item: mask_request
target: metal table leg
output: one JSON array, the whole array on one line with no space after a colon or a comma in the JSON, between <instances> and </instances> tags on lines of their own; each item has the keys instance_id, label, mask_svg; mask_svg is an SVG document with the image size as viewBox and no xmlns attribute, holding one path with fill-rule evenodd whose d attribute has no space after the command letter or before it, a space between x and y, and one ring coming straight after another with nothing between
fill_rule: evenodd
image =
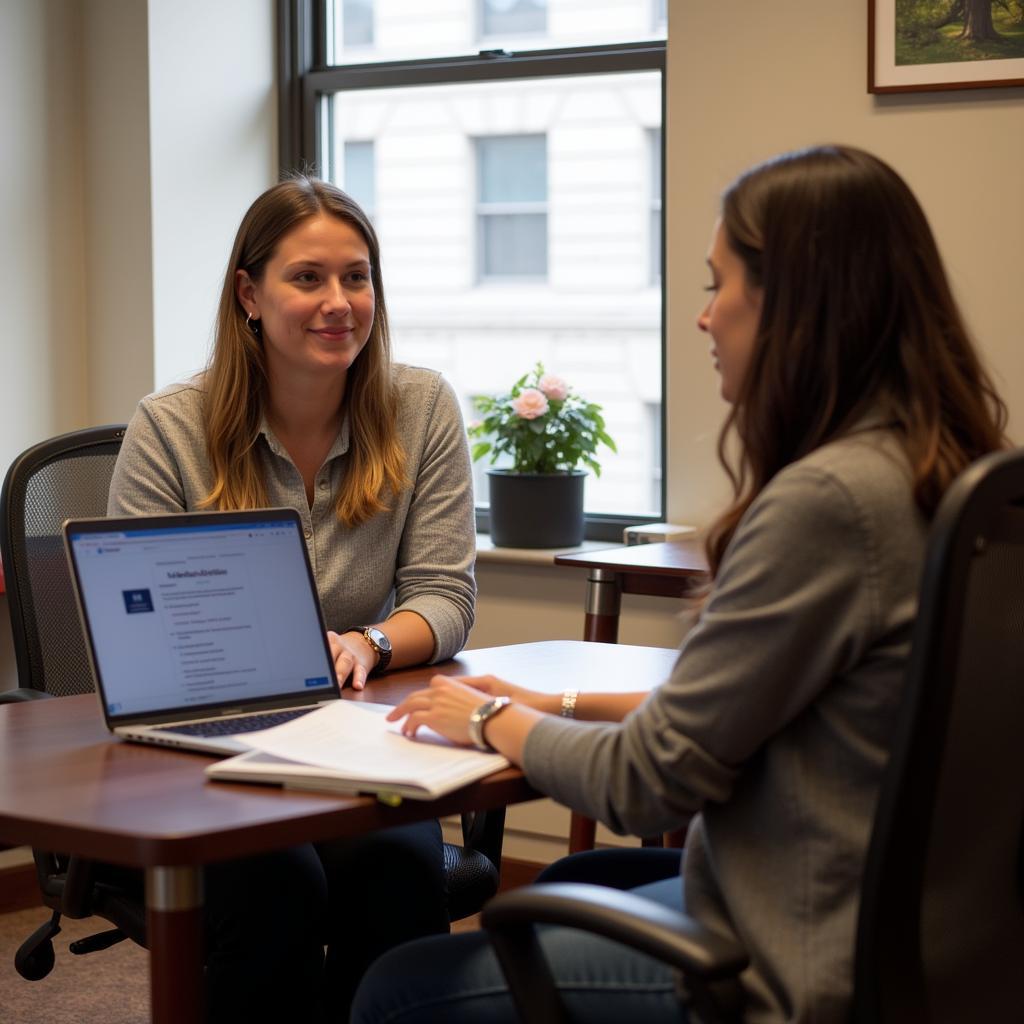
<instances>
[{"instance_id":1,"label":"metal table leg","mask_svg":"<svg viewBox=\"0 0 1024 1024\"><path fill-rule=\"evenodd\" d=\"M203 1021L204 988L203 983L202 875L200 867L154 867L146 869L147 936L150 952L150 978L151 1020L156 1024L178 1024Z\"/></svg>"},{"instance_id":2,"label":"metal table leg","mask_svg":"<svg viewBox=\"0 0 1024 1024\"><path fill-rule=\"evenodd\" d=\"M585 609L584 641L617 643L619 618L621 603L621 583L617 572L593 567L588 573Z\"/></svg>"}]
</instances>

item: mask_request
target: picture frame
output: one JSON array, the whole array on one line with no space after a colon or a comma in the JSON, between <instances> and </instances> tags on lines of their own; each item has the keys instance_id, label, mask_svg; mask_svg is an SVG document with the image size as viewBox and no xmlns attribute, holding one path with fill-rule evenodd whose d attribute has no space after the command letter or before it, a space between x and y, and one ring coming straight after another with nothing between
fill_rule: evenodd
<instances>
[{"instance_id":1,"label":"picture frame","mask_svg":"<svg viewBox=\"0 0 1024 1024\"><path fill-rule=\"evenodd\" d=\"M1014 0L916 0L868 0L868 92L877 94L1024 86L1024 4Z\"/></svg>"}]
</instances>

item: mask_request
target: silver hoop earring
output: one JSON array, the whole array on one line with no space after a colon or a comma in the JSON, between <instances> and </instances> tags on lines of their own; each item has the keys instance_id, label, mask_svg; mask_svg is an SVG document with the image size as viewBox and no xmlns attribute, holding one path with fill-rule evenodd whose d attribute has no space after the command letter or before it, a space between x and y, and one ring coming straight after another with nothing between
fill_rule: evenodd
<instances>
[{"instance_id":1,"label":"silver hoop earring","mask_svg":"<svg viewBox=\"0 0 1024 1024\"><path fill-rule=\"evenodd\" d=\"M247 315L246 322L246 327L254 334L259 334L259 318L255 318L251 312Z\"/></svg>"}]
</instances>

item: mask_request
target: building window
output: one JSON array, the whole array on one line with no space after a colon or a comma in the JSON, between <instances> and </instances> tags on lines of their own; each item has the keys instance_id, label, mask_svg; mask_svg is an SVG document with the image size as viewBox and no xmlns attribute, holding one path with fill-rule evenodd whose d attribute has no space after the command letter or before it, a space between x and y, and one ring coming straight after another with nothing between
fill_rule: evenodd
<instances>
[{"instance_id":1,"label":"building window","mask_svg":"<svg viewBox=\"0 0 1024 1024\"><path fill-rule=\"evenodd\" d=\"M545 33L547 27L547 0L479 0L481 33L484 36L499 36Z\"/></svg>"},{"instance_id":2,"label":"building window","mask_svg":"<svg viewBox=\"0 0 1024 1024\"><path fill-rule=\"evenodd\" d=\"M544 135L479 137L476 141L477 163L478 271L481 281L508 278L545 278L547 274L547 147Z\"/></svg>"},{"instance_id":3,"label":"building window","mask_svg":"<svg viewBox=\"0 0 1024 1024\"><path fill-rule=\"evenodd\" d=\"M350 196L356 200L371 219L375 217L376 203L374 141L365 141L345 140L343 147L343 167L340 185Z\"/></svg>"},{"instance_id":4,"label":"building window","mask_svg":"<svg viewBox=\"0 0 1024 1024\"><path fill-rule=\"evenodd\" d=\"M652 25L655 31L664 32L667 26L667 6L668 0L651 0L652 6Z\"/></svg>"},{"instance_id":5,"label":"building window","mask_svg":"<svg viewBox=\"0 0 1024 1024\"><path fill-rule=\"evenodd\" d=\"M374 45L374 9L373 0L342 0L341 9L342 44L346 48L366 47Z\"/></svg>"},{"instance_id":6,"label":"building window","mask_svg":"<svg viewBox=\"0 0 1024 1024\"><path fill-rule=\"evenodd\" d=\"M375 6L372 43L352 52L337 29L348 7L342 0L279 0L291 13L281 57L281 171L309 167L343 187L371 212L380 242L396 359L440 370L457 390L468 421L474 395L501 392L539 361L602 406L619 453L599 452L602 474L585 482L588 536L619 541L623 524L665 519L660 448L663 384L660 137L664 95L664 39L652 31L650 5L609 0L556 0L439 6L416 0L393 0ZM495 37L475 49L487 12L519 18L514 52L494 51ZM521 48L523 33L540 10L543 19L527 50ZM486 515L486 488L477 486L482 517ZM479 463L473 478L486 479Z\"/></svg>"},{"instance_id":7,"label":"building window","mask_svg":"<svg viewBox=\"0 0 1024 1024\"><path fill-rule=\"evenodd\" d=\"M647 133L647 141L649 172L649 202L650 206L649 225L649 244L650 278L653 285L658 285L662 278L662 235L663 231L662 198L663 193L662 180L662 133L660 129L650 129Z\"/></svg>"}]
</instances>

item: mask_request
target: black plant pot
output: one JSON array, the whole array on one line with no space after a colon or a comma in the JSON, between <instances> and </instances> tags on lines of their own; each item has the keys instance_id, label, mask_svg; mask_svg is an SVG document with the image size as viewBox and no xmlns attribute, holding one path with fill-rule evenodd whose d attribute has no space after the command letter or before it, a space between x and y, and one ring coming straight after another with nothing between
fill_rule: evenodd
<instances>
[{"instance_id":1,"label":"black plant pot","mask_svg":"<svg viewBox=\"0 0 1024 1024\"><path fill-rule=\"evenodd\" d=\"M508 470L488 469L491 541L498 547L541 548L576 547L582 542L584 531L583 503L585 472L577 470L566 473L541 474L517 473Z\"/></svg>"}]
</instances>

